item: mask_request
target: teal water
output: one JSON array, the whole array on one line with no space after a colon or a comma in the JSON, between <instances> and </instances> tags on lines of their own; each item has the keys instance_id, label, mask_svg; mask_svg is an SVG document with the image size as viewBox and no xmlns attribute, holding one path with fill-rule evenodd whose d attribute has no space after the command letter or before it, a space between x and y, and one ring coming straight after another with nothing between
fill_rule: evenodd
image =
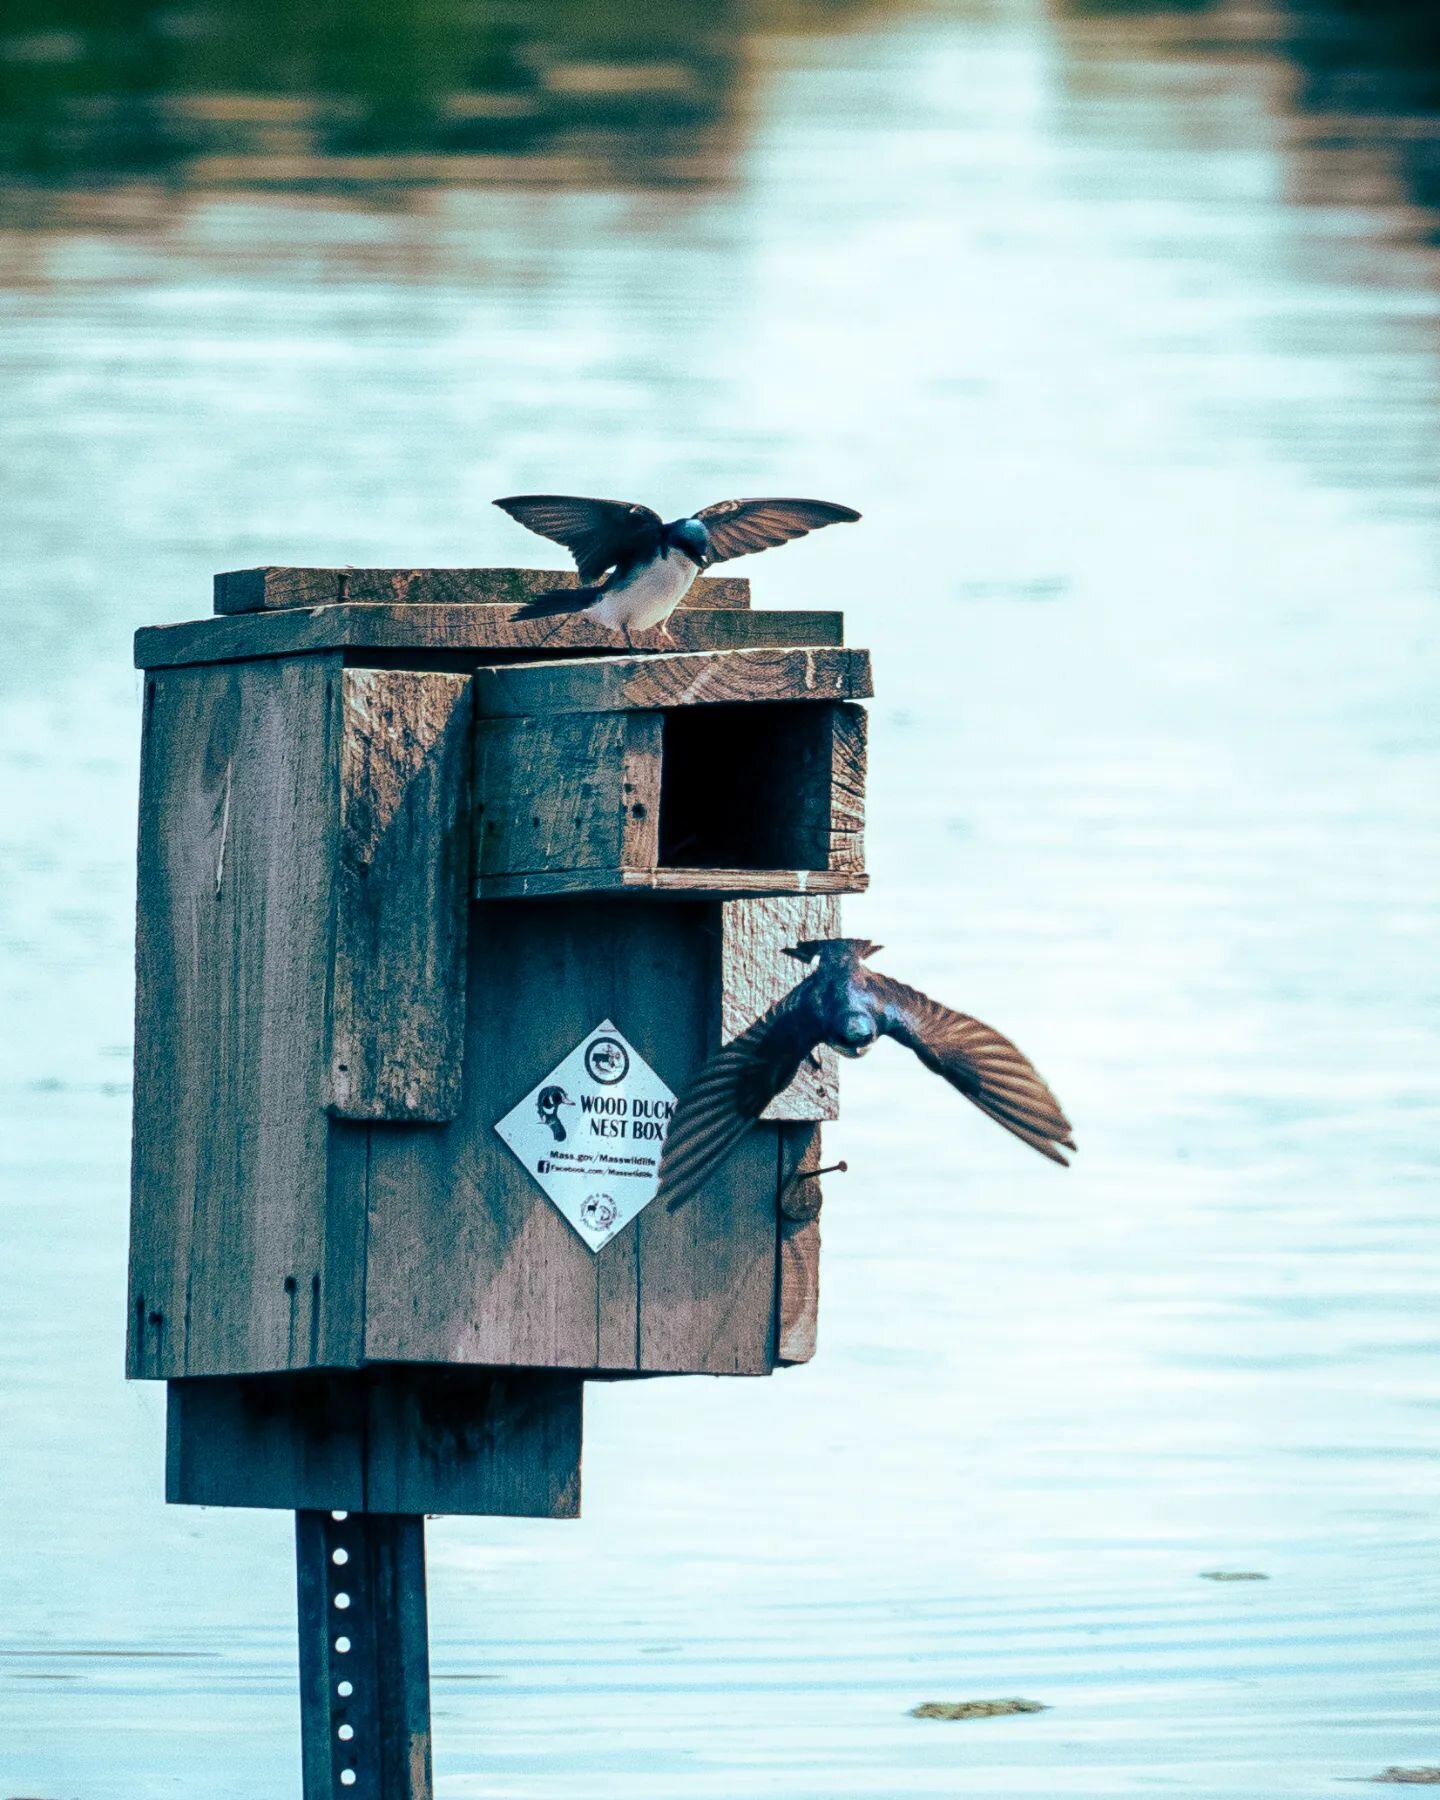
<instances>
[{"instance_id":1,"label":"teal water","mask_svg":"<svg viewBox=\"0 0 1440 1800\"><path fill-rule=\"evenodd\" d=\"M1018 0L726 17L720 50L639 61L663 115L593 117L574 96L616 80L609 43L486 88L526 99L524 134L455 136L413 111L277 110L208 98L145 115L205 127L91 180L71 166L9 180L0 223L0 1241L0 1794L57 1800L250 1799L298 1791L289 1520L162 1506L162 1392L122 1383L136 695L129 632L207 610L211 571L263 562L380 565L546 562L488 498L532 488L626 493L674 510L736 492L812 491L859 505L866 521L749 565L760 605L844 605L852 641L874 648L869 894L846 916L887 947L879 965L1001 1025L1037 1057L1077 1122L1083 1153L1067 1175L1026 1154L887 1050L847 1075L826 1212L820 1358L770 1381L601 1387L588 1396L584 1518L576 1525L445 1520L430 1527L437 1779L441 1800L893 1800L899 1796L1318 1796L1389 1765L1437 1764L1440 1220L1436 1220L1436 553L1440 543L1440 252L1423 182L1423 95L1390 120L1316 76L1321 9L1252 5L1073 12ZM908 1718L916 1702L1015 1694L1047 1712L950 1726ZM1205 1582L1212 1569L1264 1571L1265 1583Z\"/></svg>"}]
</instances>

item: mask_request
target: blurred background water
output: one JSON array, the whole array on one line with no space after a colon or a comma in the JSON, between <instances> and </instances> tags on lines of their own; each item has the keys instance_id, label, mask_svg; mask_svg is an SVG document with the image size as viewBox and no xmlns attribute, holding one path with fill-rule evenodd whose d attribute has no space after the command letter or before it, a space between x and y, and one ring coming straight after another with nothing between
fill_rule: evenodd
<instances>
[{"instance_id":1,"label":"blurred background water","mask_svg":"<svg viewBox=\"0 0 1440 1800\"><path fill-rule=\"evenodd\" d=\"M1440 23L1425 0L1220 0L1183 5L815 0L152 5L118 0L10 0L0 32L0 1537L0 1793L56 1800L253 1799L298 1791L290 1521L161 1505L163 1392L122 1383L136 710L131 629L206 612L212 571L266 562L440 565L552 561L486 502L528 488L623 494L675 511L734 493L810 491L859 505L866 522L745 566L762 605L844 605L851 641L875 648L869 895L847 917L888 946L880 964L1010 1030L1050 1074L1078 1124L1083 1154L1068 1176L1039 1163L884 1050L848 1079L827 1211L820 1360L766 1383L648 1383L590 1393L583 1521L431 1526L437 1775L441 1799L727 1800L1052 1795L1317 1796L1390 1765L1439 1764L1440 1226L1436 1214L1436 553L1440 543ZM1053 1710L957 1726L908 1718L915 1703L1017 1694Z\"/></svg>"}]
</instances>

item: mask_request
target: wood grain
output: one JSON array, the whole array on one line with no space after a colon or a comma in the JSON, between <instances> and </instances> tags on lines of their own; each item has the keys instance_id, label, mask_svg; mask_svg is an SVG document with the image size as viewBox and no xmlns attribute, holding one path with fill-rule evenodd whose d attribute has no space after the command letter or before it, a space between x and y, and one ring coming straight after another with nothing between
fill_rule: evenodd
<instances>
[{"instance_id":1,"label":"wood grain","mask_svg":"<svg viewBox=\"0 0 1440 1800\"><path fill-rule=\"evenodd\" d=\"M677 1093L712 1045L713 947L720 926L713 905L609 905L590 900L543 906L478 907L471 922L471 990L461 1114L449 1127L390 1125L371 1130L366 1352L373 1359L655 1372L767 1373L773 1361L776 1236L775 1126L760 1127L751 1149L689 1207L674 1214L652 1204L597 1255L591 1252L495 1133L494 1124L604 1018L611 1019Z\"/></svg>"},{"instance_id":2,"label":"wood grain","mask_svg":"<svg viewBox=\"0 0 1440 1800\"><path fill-rule=\"evenodd\" d=\"M765 1374L773 1370L777 1281L775 1227L777 1126L755 1127L712 1174L699 1194L673 1214L661 1203L651 1204L635 1223L640 1284L636 1367L649 1372L686 1369L717 1375ZM756 1229L762 1218L767 1244L757 1240ZM652 1303L657 1289L667 1297L663 1307Z\"/></svg>"},{"instance_id":3,"label":"wood grain","mask_svg":"<svg viewBox=\"0 0 1440 1800\"><path fill-rule=\"evenodd\" d=\"M339 789L340 826L328 1106L337 1115L354 1119L448 1119L458 1108L464 1031L464 982L469 870L469 680L460 675L348 669L343 672Z\"/></svg>"},{"instance_id":4,"label":"wood grain","mask_svg":"<svg viewBox=\"0 0 1440 1800\"><path fill-rule=\"evenodd\" d=\"M782 1124L779 1149L780 1181L780 1212L778 1224L777 1362L788 1366L812 1360L817 1346L820 1239L819 1215L821 1202L820 1181L796 1179L821 1167L821 1129L818 1124Z\"/></svg>"},{"instance_id":5,"label":"wood grain","mask_svg":"<svg viewBox=\"0 0 1440 1800\"><path fill-rule=\"evenodd\" d=\"M837 897L813 895L740 899L723 904L720 965L721 1041L730 1043L809 973L808 966L784 954L786 949L802 941L840 936L840 905ZM761 1116L766 1120L811 1121L838 1117L838 1058L827 1045L817 1051L818 1067L804 1062L794 1081L773 1100Z\"/></svg>"},{"instance_id":6,"label":"wood grain","mask_svg":"<svg viewBox=\"0 0 1440 1800\"><path fill-rule=\"evenodd\" d=\"M864 707L842 703L832 709L828 836L828 867L837 870L861 871L864 867L864 834L867 763L867 716Z\"/></svg>"},{"instance_id":7,"label":"wood grain","mask_svg":"<svg viewBox=\"0 0 1440 1800\"><path fill-rule=\"evenodd\" d=\"M661 718L655 713L603 713L479 721L477 726L475 768L476 861L480 877L527 872L654 868L657 854L661 763Z\"/></svg>"},{"instance_id":8,"label":"wood grain","mask_svg":"<svg viewBox=\"0 0 1440 1800\"><path fill-rule=\"evenodd\" d=\"M471 1370L424 1367L377 1370L371 1387L366 1447L366 1509L377 1512L474 1514L568 1518L580 1516L583 1381L571 1374L541 1370Z\"/></svg>"},{"instance_id":9,"label":"wood grain","mask_svg":"<svg viewBox=\"0 0 1440 1800\"><path fill-rule=\"evenodd\" d=\"M580 870L481 875L474 886L477 900L554 899L586 894L680 900L721 900L745 896L860 894L868 888L869 876L861 872L817 870L771 870L661 867L653 870Z\"/></svg>"},{"instance_id":10,"label":"wood grain","mask_svg":"<svg viewBox=\"0 0 1440 1800\"><path fill-rule=\"evenodd\" d=\"M571 712L590 713L618 709L657 710L704 704L846 700L866 697L872 692L868 652L837 647L809 647L796 649L752 648L702 654L666 654L515 663L475 674L477 717L520 716Z\"/></svg>"},{"instance_id":11,"label":"wood grain","mask_svg":"<svg viewBox=\"0 0 1440 1800\"><path fill-rule=\"evenodd\" d=\"M355 1295L365 1196L350 1183L331 1193L324 1095L338 813L334 791L342 676L338 656L164 673L146 681L141 799L129 1372L141 1376L232 1373L356 1359L360 1349Z\"/></svg>"},{"instance_id":12,"label":"wood grain","mask_svg":"<svg viewBox=\"0 0 1440 1800\"><path fill-rule=\"evenodd\" d=\"M214 578L214 612L224 615L342 603L520 605L546 591L572 588L579 582L575 571L521 568L397 569L270 567L218 573ZM747 609L751 603L751 584L747 577L700 577L680 604L685 609Z\"/></svg>"},{"instance_id":13,"label":"wood grain","mask_svg":"<svg viewBox=\"0 0 1440 1800\"><path fill-rule=\"evenodd\" d=\"M384 1367L355 1371L324 1371L170 1382L167 1402L166 1499L173 1504L563 1518L578 1516L581 1455L582 1382L578 1376L544 1372Z\"/></svg>"},{"instance_id":14,"label":"wood grain","mask_svg":"<svg viewBox=\"0 0 1440 1800\"><path fill-rule=\"evenodd\" d=\"M619 634L582 617L521 620L506 606L402 605L360 603L284 609L141 628L135 636L135 664L144 669L346 650L351 662L364 662L367 654L457 654L474 651L612 654L624 644ZM841 643L844 619L836 612L715 610L677 611L667 629L683 651L698 652L742 646L827 646ZM649 637L657 651L674 648L653 632Z\"/></svg>"},{"instance_id":15,"label":"wood grain","mask_svg":"<svg viewBox=\"0 0 1440 1800\"><path fill-rule=\"evenodd\" d=\"M340 596L339 572L332 569L293 568L262 568L217 573L213 579L213 606L216 614L231 614L255 611L274 606L304 607L334 603Z\"/></svg>"}]
</instances>

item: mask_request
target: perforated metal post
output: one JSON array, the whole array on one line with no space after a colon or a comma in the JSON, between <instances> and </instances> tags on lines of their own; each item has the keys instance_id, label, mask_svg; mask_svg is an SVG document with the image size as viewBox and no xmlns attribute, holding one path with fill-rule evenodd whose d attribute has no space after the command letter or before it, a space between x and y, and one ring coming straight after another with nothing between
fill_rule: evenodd
<instances>
[{"instance_id":1,"label":"perforated metal post","mask_svg":"<svg viewBox=\"0 0 1440 1800\"><path fill-rule=\"evenodd\" d=\"M433 1800L430 1742L429 1673L423 1518L416 1516L304 1511L296 1513L296 1537L304 1800Z\"/></svg>"}]
</instances>

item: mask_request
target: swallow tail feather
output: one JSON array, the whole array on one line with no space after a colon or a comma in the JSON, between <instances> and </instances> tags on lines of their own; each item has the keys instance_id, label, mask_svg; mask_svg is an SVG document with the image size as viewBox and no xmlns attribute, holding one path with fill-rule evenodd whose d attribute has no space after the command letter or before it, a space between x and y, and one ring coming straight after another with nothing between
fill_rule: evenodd
<instances>
[{"instance_id":1,"label":"swallow tail feather","mask_svg":"<svg viewBox=\"0 0 1440 1800\"><path fill-rule=\"evenodd\" d=\"M518 620L547 617L583 611L595 602L601 590L592 586L581 586L576 588L551 590L543 593L519 607L513 617Z\"/></svg>"}]
</instances>

